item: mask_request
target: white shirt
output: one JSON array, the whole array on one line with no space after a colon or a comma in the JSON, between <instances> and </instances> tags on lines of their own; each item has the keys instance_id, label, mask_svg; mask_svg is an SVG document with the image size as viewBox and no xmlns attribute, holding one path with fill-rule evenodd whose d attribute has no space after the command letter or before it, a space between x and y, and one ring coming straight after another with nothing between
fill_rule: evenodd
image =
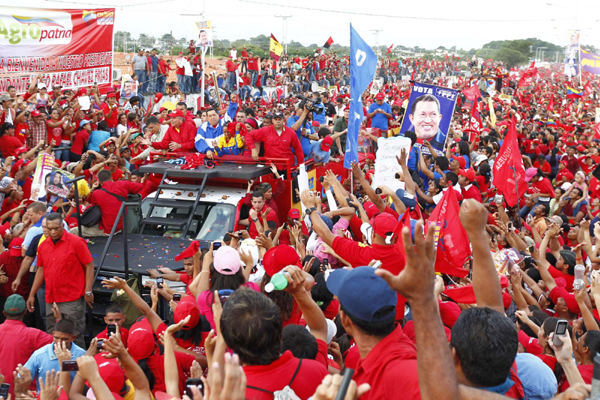
<instances>
[{"instance_id":1,"label":"white shirt","mask_svg":"<svg viewBox=\"0 0 600 400\"><path fill-rule=\"evenodd\" d=\"M229 55L235 60L237 57L237 50L233 49L231 51L230 49Z\"/></svg>"}]
</instances>

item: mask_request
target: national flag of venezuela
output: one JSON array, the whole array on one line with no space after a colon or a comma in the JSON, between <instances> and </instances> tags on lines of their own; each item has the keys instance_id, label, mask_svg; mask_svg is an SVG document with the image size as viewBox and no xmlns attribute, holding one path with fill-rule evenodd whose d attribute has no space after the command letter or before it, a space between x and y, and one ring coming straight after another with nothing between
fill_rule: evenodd
<instances>
[{"instance_id":1,"label":"national flag of venezuela","mask_svg":"<svg viewBox=\"0 0 600 400\"><path fill-rule=\"evenodd\" d=\"M280 59L280 55L281 55L283 51L283 47L282 46L274 36L275 35L271 34L270 43L270 54L271 58L277 61Z\"/></svg>"},{"instance_id":2,"label":"national flag of venezuela","mask_svg":"<svg viewBox=\"0 0 600 400\"><path fill-rule=\"evenodd\" d=\"M566 97L570 99L580 98L583 96L582 92L577 89L572 88L568 86L567 87L567 95Z\"/></svg>"}]
</instances>

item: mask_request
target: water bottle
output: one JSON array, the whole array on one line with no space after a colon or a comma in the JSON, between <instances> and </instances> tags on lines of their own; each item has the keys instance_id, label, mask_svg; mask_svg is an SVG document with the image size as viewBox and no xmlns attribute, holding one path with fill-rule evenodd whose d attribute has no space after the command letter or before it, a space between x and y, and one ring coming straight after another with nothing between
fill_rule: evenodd
<instances>
[{"instance_id":1,"label":"water bottle","mask_svg":"<svg viewBox=\"0 0 600 400\"><path fill-rule=\"evenodd\" d=\"M288 281L285 275L286 274L285 270L277 273L271 278L270 282L265 285L265 290L268 294L275 290L279 290L279 291L283 290L287 287L289 282Z\"/></svg>"},{"instance_id":2,"label":"water bottle","mask_svg":"<svg viewBox=\"0 0 600 400\"><path fill-rule=\"evenodd\" d=\"M576 290L582 290L585 286L584 276L585 270L585 266L580 264L577 264L574 269L574 277L573 288Z\"/></svg>"}]
</instances>

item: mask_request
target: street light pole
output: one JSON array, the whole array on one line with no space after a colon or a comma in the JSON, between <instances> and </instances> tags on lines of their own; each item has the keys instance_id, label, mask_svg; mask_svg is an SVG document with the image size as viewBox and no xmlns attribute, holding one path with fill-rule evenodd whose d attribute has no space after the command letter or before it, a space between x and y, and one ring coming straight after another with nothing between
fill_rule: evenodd
<instances>
[{"instance_id":1,"label":"street light pole","mask_svg":"<svg viewBox=\"0 0 600 400\"><path fill-rule=\"evenodd\" d=\"M284 49L285 54L287 54L287 19L292 17L292 15L275 15L276 18L281 18L282 20L283 37Z\"/></svg>"},{"instance_id":2,"label":"street light pole","mask_svg":"<svg viewBox=\"0 0 600 400\"><path fill-rule=\"evenodd\" d=\"M379 56L380 55L379 42L379 34L382 30L383 29L378 29L376 30L371 30L376 36L376 37L377 55Z\"/></svg>"}]
</instances>

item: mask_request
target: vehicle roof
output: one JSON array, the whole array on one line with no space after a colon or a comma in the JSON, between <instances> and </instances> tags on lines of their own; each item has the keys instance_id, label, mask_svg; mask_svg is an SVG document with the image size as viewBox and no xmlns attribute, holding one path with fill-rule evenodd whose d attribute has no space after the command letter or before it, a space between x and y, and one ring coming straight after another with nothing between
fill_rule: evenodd
<instances>
[{"instance_id":1,"label":"vehicle roof","mask_svg":"<svg viewBox=\"0 0 600 400\"><path fill-rule=\"evenodd\" d=\"M212 186L206 185L202 194L201 203L222 203L237 206L240 200L244 198L246 194L245 190L237 188ZM159 198L162 199L189 201L194 201L198 191L186 191L174 189L162 189ZM147 196L147 199L153 199L157 192L154 192ZM174 185L175 188L178 185Z\"/></svg>"}]
</instances>

